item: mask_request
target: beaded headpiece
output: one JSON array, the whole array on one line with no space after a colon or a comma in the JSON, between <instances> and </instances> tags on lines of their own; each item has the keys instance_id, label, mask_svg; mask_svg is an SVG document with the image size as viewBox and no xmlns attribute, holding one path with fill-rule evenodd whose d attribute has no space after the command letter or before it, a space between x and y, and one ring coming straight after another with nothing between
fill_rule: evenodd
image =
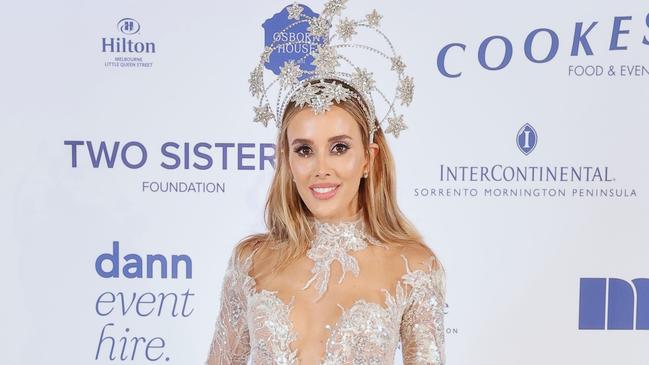
<instances>
[{"instance_id":1,"label":"beaded headpiece","mask_svg":"<svg viewBox=\"0 0 649 365\"><path fill-rule=\"evenodd\" d=\"M369 126L370 141L373 142L374 132L386 122L388 126L383 131L398 137L401 131L407 128L401 115L395 109L397 103L407 106L411 103L414 87L413 78L404 74L405 64L395 51L391 42L379 28L381 17L375 9L361 20L341 19L341 11L345 9L346 0L331 0L326 3L322 12L319 16L303 5L295 3L284 8L278 15L287 17L288 24L279 32L287 32L306 25L306 37L273 37L272 42L264 48L259 63L249 75L250 93L260 101L254 108L254 121L267 127L269 120L275 120L276 126L280 126L286 106L292 101L299 107L310 106L316 115L328 111L334 103L354 98L360 101L365 115L373 125ZM311 51L298 58L285 60L278 69L273 70L274 78L267 86L264 82L264 73L274 53L286 51L287 47L310 47ZM388 67L397 76L393 95L385 94L376 84L374 74L380 67L387 71ZM373 64L377 69L369 70L352 61L352 56L347 54L358 50L367 52L382 59L384 64ZM386 50L363 42L368 34L378 39ZM378 119L377 106L385 105L384 109ZM275 109L271 108L270 100L276 95ZM339 18L333 33L334 18Z\"/></svg>"}]
</instances>

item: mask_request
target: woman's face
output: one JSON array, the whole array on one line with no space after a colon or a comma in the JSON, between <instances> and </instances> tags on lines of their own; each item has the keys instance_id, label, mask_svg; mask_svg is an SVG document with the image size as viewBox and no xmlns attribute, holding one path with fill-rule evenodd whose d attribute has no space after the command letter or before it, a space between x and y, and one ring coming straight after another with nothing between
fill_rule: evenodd
<instances>
[{"instance_id":1,"label":"woman's face","mask_svg":"<svg viewBox=\"0 0 649 365\"><path fill-rule=\"evenodd\" d=\"M335 221L354 215L358 210L358 195L360 180L369 167L369 162L362 143L361 130L350 113L337 106L332 106L330 111L316 115L310 108L305 108L297 113L290 119L287 129L289 163L294 182L303 201L314 216L323 221ZM370 158L374 158L379 146L374 143L370 145Z\"/></svg>"}]
</instances>

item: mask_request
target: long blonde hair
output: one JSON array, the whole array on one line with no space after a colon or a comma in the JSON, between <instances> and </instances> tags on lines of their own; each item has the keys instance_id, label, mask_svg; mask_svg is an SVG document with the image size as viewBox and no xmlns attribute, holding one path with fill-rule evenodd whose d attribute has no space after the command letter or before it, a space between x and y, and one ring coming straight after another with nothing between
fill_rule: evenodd
<instances>
[{"instance_id":1,"label":"long blonde hair","mask_svg":"<svg viewBox=\"0 0 649 365\"><path fill-rule=\"evenodd\" d=\"M302 200L292 180L289 163L289 153L287 133L288 122L301 108L291 101L286 108L277 138L276 147L276 169L269 191L265 207L265 221L268 232L246 236L237 245L236 251L239 258L243 252L249 252L262 246L271 247L282 247L272 271L280 270L305 254L314 235L308 220L312 215ZM362 101L351 98L334 104L351 114L361 130L362 142L369 162L368 177L361 180L359 188L359 205L362 209L365 226L369 234L385 244L401 246L414 244L423 246L434 257L434 253L424 243L420 234L399 209L396 198L395 164L384 134L380 128L374 132L374 142L378 144L379 150L373 161L369 157L369 128ZM352 86L342 85L358 95Z\"/></svg>"}]
</instances>

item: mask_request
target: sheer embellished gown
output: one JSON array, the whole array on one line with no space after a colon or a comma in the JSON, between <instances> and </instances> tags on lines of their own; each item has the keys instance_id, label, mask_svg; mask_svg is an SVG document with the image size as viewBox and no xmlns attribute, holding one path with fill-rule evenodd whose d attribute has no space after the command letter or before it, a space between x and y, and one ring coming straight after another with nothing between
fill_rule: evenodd
<instances>
[{"instance_id":1,"label":"sheer embellished gown","mask_svg":"<svg viewBox=\"0 0 649 365\"><path fill-rule=\"evenodd\" d=\"M391 246L379 242L365 233L364 225L359 212L353 217L337 223L327 223L312 219L315 235L305 257L299 259L277 274L269 272L278 251L259 248L238 257L233 253L229 261L222 286L220 307L206 364L252 364L256 365L285 364L341 364L393 364L397 347L401 348L403 364L426 364L441 365L445 362L443 313L444 305L444 279L433 255L420 245Z\"/></svg>"}]
</instances>

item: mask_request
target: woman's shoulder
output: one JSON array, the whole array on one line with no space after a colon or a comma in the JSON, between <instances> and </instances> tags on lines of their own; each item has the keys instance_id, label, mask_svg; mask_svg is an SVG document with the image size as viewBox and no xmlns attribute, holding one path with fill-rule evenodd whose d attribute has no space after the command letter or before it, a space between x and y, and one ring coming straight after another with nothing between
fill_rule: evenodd
<instances>
[{"instance_id":1,"label":"woman's shoulder","mask_svg":"<svg viewBox=\"0 0 649 365\"><path fill-rule=\"evenodd\" d=\"M413 242L403 243L396 245L385 245L389 248L386 250L376 250L376 252L384 252L388 264L393 267L403 268L403 270L409 269L410 271L421 270L434 270L442 266L433 250L429 246L422 242L412 241Z\"/></svg>"},{"instance_id":2,"label":"woman's shoulder","mask_svg":"<svg viewBox=\"0 0 649 365\"><path fill-rule=\"evenodd\" d=\"M255 234L249 235L241 239L235 246L232 253L232 257L237 261L242 261L249 257L253 256L264 246L268 239L268 233L257 233Z\"/></svg>"},{"instance_id":3,"label":"woman's shoulder","mask_svg":"<svg viewBox=\"0 0 649 365\"><path fill-rule=\"evenodd\" d=\"M441 293L445 292L445 272L443 266L438 257L429 246L424 243L412 243L399 248L399 256L401 259L401 264L404 269L403 279L410 286L418 288L415 292L419 290L424 290L431 289L436 292Z\"/></svg>"},{"instance_id":4,"label":"woman's shoulder","mask_svg":"<svg viewBox=\"0 0 649 365\"><path fill-rule=\"evenodd\" d=\"M268 272L277 260L279 251L273 248L269 241L269 233L257 233L245 237L234 247L231 260L247 273L250 277L257 277Z\"/></svg>"}]
</instances>

